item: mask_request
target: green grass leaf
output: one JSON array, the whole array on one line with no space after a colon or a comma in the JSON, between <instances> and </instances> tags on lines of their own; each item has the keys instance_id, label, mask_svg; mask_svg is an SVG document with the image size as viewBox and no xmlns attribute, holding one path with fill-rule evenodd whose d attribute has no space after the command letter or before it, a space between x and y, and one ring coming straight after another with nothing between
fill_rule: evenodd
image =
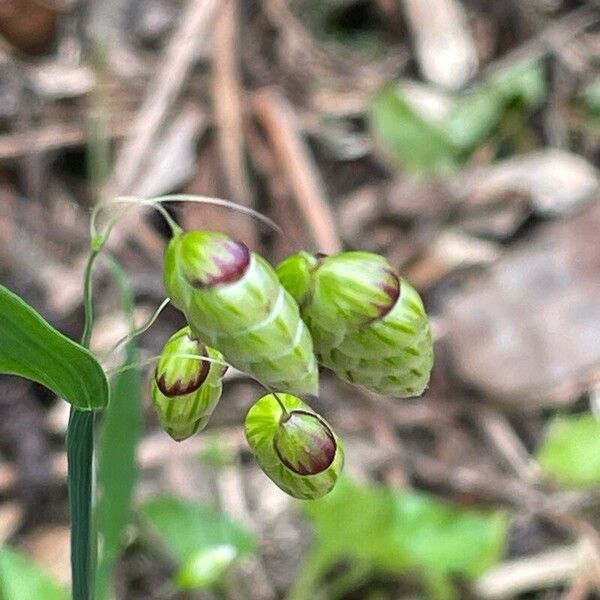
<instances>
[{"instance_id":1,"label":"green grass leaf","mask_svg":"<svg viewBox=\"0 0 600 600\"><path fill-rule=\"evenodd\" d=\"M600 421L593 415L588 413L581 415L555 418L551 423L544 441L537 453L537 459L544 472L563 486L572 487L591 487L600 485Z\"/></svg>"},{"instance_id":2,"label":"green grass leaf","mask_svg":"<svg viewBox=\"0 0 600 600\"><path fill-rule=\"evenodd\" d=\"M67 592L47 574L36 566L30 560L18 553L5 547L0 547L0 600L68 600L69 596Z\"/></svg>"},{"instance_id":3,"label":"green grass leaf","mask_svg":"<svg viewBox=\"0 0 600 600\"><path fill-rule=\"evenodd\" d=\"M107 405L109 396L107 379L100 365L91 353L80 345L65 336L48 323L31 307L18 296L0 284L0 373L17 375L42 384L80 410L102 409Z\"/></svg>"},{"instance_id":4,"label":"green grass leaf","mask_svg":"<svg viewBox=\"0 0 600 600\"><path fill-rule=\"evenodd\" d=\"M96 600L104 600L108 597L113 567L122 547L125 528L131 519L131 506L138 469L136 461L137 446L142 432L141 378L138 369L131 368L117 374L111 382L111 401L104 415L99 437L98 452L98 480L100 495L97 511L97 520L101 551L96 579ZM130 323L130 331L134 328L133 320L134 300L130 287L125 276L115 262L110 264L119 286L123 304ZM138 355L135 341L131 340L126 346L126 354L123 366L133 364L137 361Z\"/></svg>"},{"instance_id":5,"label":"green grass leaf","mask_svg":"<svg viewBox=\"0 0 600 600\"><path fill-rule=\"evenodd\" d=\"M452 505L427 494L413 491L399 492L387 488L359 486L344 478L329 495L321 499L304 505L305 511L315 527L315 545L312 552L330 565L347 558L370 566L375 571L402 573L412 571L421 573L425 581L438 583L456 574L470 581L499 561L504 549L507 532L507 521L504 513L462 508Z\"/></svg>"},{"instance_id":6,"label":"green grass leaf","mask_svg":"<svg viewBox=\"0 0 600 600\"><path fill-rule=\"evenodd\" d=\"M161 496L148 501L142 508L142 517L151 534L159 538L180 567L175 583L182 588L209 587L215 584L230 565L241 555L253 551L255 542L251 534L240 525L221 512L205 506L173 496Z\"/></svg>"}]
</instances>

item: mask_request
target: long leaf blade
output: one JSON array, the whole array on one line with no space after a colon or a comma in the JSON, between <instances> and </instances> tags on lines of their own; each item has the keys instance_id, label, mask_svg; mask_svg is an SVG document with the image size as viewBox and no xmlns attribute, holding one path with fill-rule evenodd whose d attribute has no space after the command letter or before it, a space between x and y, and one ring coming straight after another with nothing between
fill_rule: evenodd
<instances>
[{"instance_id":1,"label":"long leaf blade","mask_svg":"<svg viewBox=\"0 0 600 600\"><path fill-rule=\"evenodd\" d=\"M92 410L104 408L108 403L108 384L105 374L100 365L90 352L55 329L37 312L18 296L0 284L0 374L8 374L21 376L45 386L80 410Z\"/></svg>"},{"instance_id":2,"label":"long leaf blade","mask_svg":"<svg viewBox=\"0 0 600 600\"><path fill-rule=\"evenodd\" d=\"M141 399L141 378L138 370L131 368L118 374L111 382L111 402L105 413L99 440L99 467L98 478L101 494L97 512L98 532L102 542L96 581L96 600L106 600L110 595L110 587L114 565L122 548L124 533L131 517L131 504L138 472L136 460L137 447L142 431L143 419ZM133 320L134 302L133 294L125 276L116 263L111 263L112 271L117 281L124 308L130 323L130 330L133 330ZM124 365L134 365L138 356L136 341L132 340L127 343Z\"/></svg>"}]
</instances>

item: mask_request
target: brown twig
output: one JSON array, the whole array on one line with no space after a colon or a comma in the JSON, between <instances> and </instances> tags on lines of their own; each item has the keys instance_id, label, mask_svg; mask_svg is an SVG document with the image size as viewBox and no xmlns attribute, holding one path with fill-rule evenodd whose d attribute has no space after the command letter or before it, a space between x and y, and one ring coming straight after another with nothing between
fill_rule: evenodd
<instances>
[{"instance_id":1,"label":"brown twig","mask_svg":"<svg viewBox=\"0 0 600 600\"><path fill-rule=\"evenodd\" d=\"M301 135L293 108L280 91L274 88L263 88L254 94L252 105L257 118L264 130L290 186L299 209L319 251L327 253L335 253L341 249L341 243L337 232L333 215L325 194L324 187L320 174Z\"/></svg>"},{"instance_id":2,"label":"brown twig","mask_svg":"<svg viewBox=\"0 0 600 600\"><path fill-rule=\"evenodd\" d=\"M480 407L475 410L476 423L504 461L515 473L518 477L525 481L535 482L541 478L541 472L535 460L530 456L525 447L504 415L492 409L485 407Z\"/></svg>"},{"instance_id":3,"label":"brown twig","mask_svg":"<svg viewBox=\"0 0 600 600\"><path fill-rule=\"evenodd\" d=\"M143 103L136 116L131 132L118 154L112 182L109 187L119 194L127 194L139 175L143 165L148 156L148 152L189 74L199 47L208 34L219 3L218 0L190 0L165 50L162 62L153 80L150 84Z\"/></svg>"},{"instance_id":4,"label":"brown twig","mask_svg":"<svg viewBox=\"0 0 600 600\"><path fill-rule=\"evenodd\" d=\"M306 246L306 238L296 225L301 218L297 207L293 202L290 191L275 158L271 149L257 131L257 127L253 123L248 123L245 134L251 158L256 168L264 177L272 203L273 217L285 233L285 235L277 236L274 241L274 259L278 260Z\"/></svg>"},{"instance_id":5,"label":"brown twig","mask_svg":"<svg viewBox=\"0 0 600 600\"><path fill-rule=\"evenodd\" d=\"M561 584L572 580L581 569L583 555L581 545L576 545L556 548L534 556L526 557L503 563L484 574L476 583L475 589L479 597L491 600L499 600L505 598L513 598L524 592L542 589Z\"/></svg>"},{"instance_id":6,"label":"brown twig","mask_svg":"<svg viewBox=\"0 0 600 600\"><path fill-rule=\"evenodd\" d=\"M155 142L171 108L178 96L189 74L198 51L208 34L219 5L218 0L190 0L166 48L163 60L154 78L149 86L143 103L137 114L130 133L117 155L113 176L107 187L107 193L112 196L126 195L132 192L147 166L152 147ZM153 263L159 262L162 254L162 243L152 228L143 221L144 210L130 213L121 220L119 229L115 231L110 243L110 249L116 252L132 234Z\"/></svg>"},{"instance_id":7,"label":"brown twig","mask_svg":"<svg viewBox=\"0 0 600 600\"><path fill-rule=\"evenodd\" d=\"M87 142L89 131L85 126L69 125L53 125L16 133L8 133L0 136L0 161L6 161L19 159L27 155L80 146ZM111 138L117 139L126 135L130 128L129 121L120 121L113 124L110 131Z\"/></svg>"},{"instance_id":8,"label":"brown twig","mask_svg":"<svg viewBox=\"0 0 600 600\"><path fill-rule=\"evenodd\" d=\"M212 88L213 108L221 164L225 175L228 197L247 207L252 207L253 203L251 187L245 165L243 130L242 88L239 64L239 46L240 42L239 19L239 0L229 0L220 13L215 23ZM248 241L252 248L256 246L256 232L251 220L247 218L244 222L244 239Z\"/></svg>"},{"instance_id":9,"label":"brown twig","mask_svg":"<svg viewBox=\"0 0 600 600\"><path fill-rule=\"evenodd\" d=\"M586 5L570 12L559 19L555 20L539 34L483 69L481 76L486 77L508 70L523 61L528 60L539 60L547 54L560 48L570 39L582 31L599 22L598 10L592 6Z\"/></svg>"}]
</instances>

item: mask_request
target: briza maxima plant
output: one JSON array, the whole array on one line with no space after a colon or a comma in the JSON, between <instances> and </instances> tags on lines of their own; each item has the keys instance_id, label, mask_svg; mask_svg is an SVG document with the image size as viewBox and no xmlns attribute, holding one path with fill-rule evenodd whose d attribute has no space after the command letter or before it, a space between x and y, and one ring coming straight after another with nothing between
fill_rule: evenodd
<instances>
[{"instance_id":1,"label":"briza maxima plant","mask_svg":"<svg viewBox=\"0 0 600 600\"><path fill-rule=\"evenodd\" d=\"M19 375L42 384L72 404L67 436L71 522L72 587L74 600L93 600L97 553L94 455L96 414L122 404L110 403L108 377L100 361L88 350L94 323L92 274L96 259L104 253L121 285L126 278L116 260L105 252L106 241L122 215L131 207L150 206L162 213L172 230L164 261L164 282L171 301L184 315L188 325L174 333L166 342L151 374L150 393L161 426L175 441L183 441L205 428L221 396L223 375L230 364L255 379L267 391L248 411L245 424L247 441L264 473L287 494L307 501L325 495L335 486L344 463L344 447L330 424L312 408L309 397L319 395L319 365L327 367L345 381L376 392L401 397L420 395L427 386L433 361L432 337L428 319L418 293L379 255L363 252L345 252L330 256L301 252L284 260L276 270L268 260L222 233L207 231L182 231L162 205L167 201L186 201L215 204L250 214L278 230L265 216L223 200L190 196L167 196L153 199L124 198L97 204L90 222L90 251L83 280L85 325L80 344L65 337L15 294L0 285L0 373ZM97 229L98 215L110 204L122 207L112 212L102 232ZM121 506L119 531L112 533L116 548L127 521L127 506ZM119 487L130 502L135 476ZM166 301L145 326L121 341L127 342L151 325ZM142 365L128 363L113 375ZM124 428L117 428L118 435L133 435ZM101 580L108 581L105 567ZM104 584L102 600L108 595Z\"/></svg>"}]
</instances>

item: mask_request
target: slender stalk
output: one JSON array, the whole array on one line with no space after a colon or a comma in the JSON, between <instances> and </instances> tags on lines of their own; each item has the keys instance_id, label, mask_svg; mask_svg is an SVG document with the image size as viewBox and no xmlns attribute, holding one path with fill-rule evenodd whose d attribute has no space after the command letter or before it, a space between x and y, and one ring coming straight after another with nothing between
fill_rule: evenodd
<instances>
[{"instance_id":1,"label":"slender stalk","mask_svg":"<svg viewBox=\"0 0 600 600\"><path fill-rule=\"evenodd\" d=\"M101 249L100 247L90 252L84 273L84 289L83 293L84 315L84 327L81 338L81 345L89 349L93 326L93 313L92 290L92 272L94 263Z\"/></svg>"},{"instance_id":2,"label":"slender stalk","mask_svg":"<svg viewBox=\"0 0 600 600\"><path fill-rule=\"evenodd\" d=\"M287 409L280 398L276 392L272 392L272 394L276 400L280 407L283 413L282 418L282 422L283 422L287 421L290 417L290 415Z\"/></svg>"}]
</instances>

